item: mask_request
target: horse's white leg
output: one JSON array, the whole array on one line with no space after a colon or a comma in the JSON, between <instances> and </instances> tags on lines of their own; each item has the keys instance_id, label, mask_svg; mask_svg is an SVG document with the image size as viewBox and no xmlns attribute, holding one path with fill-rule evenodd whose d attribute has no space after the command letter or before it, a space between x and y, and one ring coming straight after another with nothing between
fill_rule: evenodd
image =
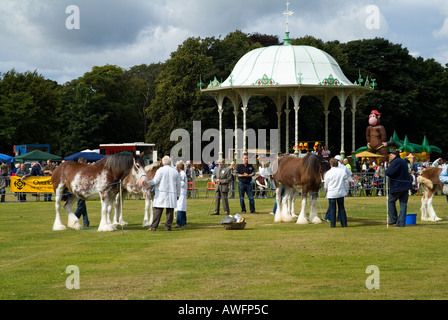
<instances>
[{"instance_id":1,"label":"horse's white leg","mask_svg":"<svg viewBox=\"0 0 448 320\"><path fill-rule=\"evenodd\" d=\"M142 223L142 227L148 227L151 225L149 219L149 213L151 209L151 221L152 219L152 208L150 196L151 195L146 192L144 192L145 203L145 207L144 218Z\"/></svg>"},{"instance_id":2,"label":"horse's white leg","mask_svg":"<svg viewBox=\"0 0 448 320\"><path fill-rule=\"evenodd\" d=\"M280 221L283 222L292 222L293 220L289 210L290 206L289 201L290 203L291 195L290 196L289 192L285 192L284 196L282 198L282 204L280 210Z\"/></svg>"},{"instance_id":3,"label":"horse's white leg","mask_svg":"<svg viewBox=\"0 0 448 320\"><path fill-rule=\"evenodd\" d=\"M117 230L115 226L107 221L111 219L109 219L109 215L112 208L113 202L113 200L105 199L104 200L102 196L101 199L101 207L102 205L101 214L101 219L100 224L97 231L102 232L106 232L113 231Z\"/></svg>"},{"instance_id":4,"label":"horse's white leg","mask_svg":"<svg viewBox=\"0 0 448 320\"><path fill-rule=\"evenodd\" d=\"M285 188L284 196L282 198L282 203L280 213L281 216L280 219L281 222L290 222L294 221L290 213L290 204L292 193L290 188L286 187Z\"/></svg>"},{"instance_id":5,"label":"horse's white leg","mask_svg":"<svg viewBox=\"0 0 448 320\"><path fill-rule=\"evenodd\" d=\"M119 225L119 221L121 217L120 212L122 204L120 201L120 196L118 193L115 198L114 207L114 213L113 224L115 225Z\"/></svg>"},{"instance_id":6,"label":"horse's white leg","mask_svg":"<svg viewBox=\"0 0 448 320\"><path fill-rule=\"evenodd\" d=\"M296 198L298 195L298 194L294 189L293 193L290 198L289 205L289 211L292 218L296 218L298 217L295 213L295 202Z\"/></svg>"},{"instance_id":7,"label":"horse's white leg","mask_svg":"<svg viewBox=\"0 0 448 320\"><path fill-rule=\"evenodd\" d=\"M426 191L422 197L421 202L421 209L420 207L421 213L421 221L428 221L427 203L428 201L426 197Z\"/></svg>"},{"instance_id":8,"label":"horse's white leg","mask_svg":"<svg viewBox=\"0 0 448 320\"><path fill-rule=\"evenodd\" d=\"M114 211L115 211L114 216L113 225L116 226L125 226L129 224L127 222L123 220L123 207L124 199L127 195L127 191L123 191L121 197L119 193L118 193L115 200Z\"/></svg>"},{"instance_id":9,"label":"horse's white leg","mask_svg":"<svg viewBox=\"0 0 448 320\"><path fill-rule=\"evenodd\" d=\"M281 186L280 186L275 190L276 196L276 201L277 205L276 212L274 212L275 216L274 222L281 222L281 209L282 205L281 200L282 202L281 193Z\"/></svg>"},{"instance_id":10,"label":"horse's white leg","mask_svg":"<svg viewBox=\"0 0 448 320\"><path fill-rule=\"evenodd\" d=\"M55 220L53 226L53 231L59 231L66 230L66 228L63 224L61 220L61 209L62 195L62 191L58 188L55 193L55 205L56 215Z\"/></svg>"},{"instance_id":11,"label":"horse's white leg","mask_svg":"<svg viewBox=\"0 0 448 320\"><path fill-rule=\"evenodd\" d=\"M67 226L72 229L76 230L80 230L84 228L82 226L79 221L79 220L74 213L72 209L73 209L73 204L77 198L73 195L69 195L68 201L64 204L64 208L68 216L68 221Z\"/></svg>"},{"instance_id":12,"label":"horse's white leg","mask_svg":"<svg viewBox=\"0 0 448 320\"><path fill-rule=\"evenodd\" d=\"M153 200L151 200L150 205L150 214L149 225L152 225L153 223L154 216L153 213Z\"/></svg>"},{"instance_id":13,"label":"horse's white leg","mask_svg":"<svg viewBox=\"0 0 448 320\"><path fill-rule=\"evenodd\" d=\"M428 221L438 221L443 220L437 216L433 207L433 197L432 195L429 199L427 204L428 208Z\"/></svg>"},{"instance_id":14,"label":"horse's white leg","mask_svg":"<svg viewBox=\"0 0 448 320\"><path fill-rule=\"evenodd\" d=\"M322 222L322 220L318 217L317 206L317 196L313 195L311 196L310 197L310 214L309 219L311 223L316 224L321 224Z\"/></svg>"},{"instance_id":15,"label":"horse's white leg","mask_svg":"<svg viewBox=\"0 0 448 320\"><path fill-rule=\"evenodd\" d=\"M306 211L307 195L305 194L306 195L302 195L301 208L301 210L299 216L297 220L297 224L307 224L309 223L306 217Z\"/></svg>"}]
</instances>

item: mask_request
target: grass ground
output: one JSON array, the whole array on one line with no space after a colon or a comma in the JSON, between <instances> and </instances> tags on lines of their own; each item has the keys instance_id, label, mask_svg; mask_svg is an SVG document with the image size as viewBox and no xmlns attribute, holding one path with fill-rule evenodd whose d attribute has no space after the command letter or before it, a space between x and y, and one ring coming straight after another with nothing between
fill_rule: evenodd
<instances>
[{"instance_id":1,"label":"grass ground","mask_svg":"<svg viewBox=\"0 0 448 320\"><path fill-rule=\"evenodd\" d=\"M115 232L103 233L96 232L100 219L100 203L95 201L87 203L91 226L80 231L69 230L56 232L52 230L55 212L53 202L0 203L0 299L26 300L39 299L77 300L82 299L144 299L221 300L226 299L301 300L332 299L377 300L418 299L447 299L448 285L446 281L448 254L447 245L448 207L444 196L436 196L433 203L441 222L420 222L420 213L416 225L403 228L386 227L386 197L347 198L345 202L348 215L348 228L329 229L329 224L299 226L294 223L274 223L274 217L270 215L275 199L256 199L257 214L246 214L247 226L245 230L225 230L220 224L221 216L211 216L207 214L212 198L188 199L188 227L166 232L162 226L154 233L142 228L144 200L129 200L124 203L124 216L129 225ZM65 269L73 265L79 268L80 290L68 290L65 282L72 274ZM373 265L379 269L379 289L367 290L366 281L372 274L365 269ZM408 212L419 213L420 197L414 196L409 199ZM231 212L239 212L239 200L230 199ZM318 203L320 212L325 213L328 203L321 197Z\"/></svg>"}]
</instances>

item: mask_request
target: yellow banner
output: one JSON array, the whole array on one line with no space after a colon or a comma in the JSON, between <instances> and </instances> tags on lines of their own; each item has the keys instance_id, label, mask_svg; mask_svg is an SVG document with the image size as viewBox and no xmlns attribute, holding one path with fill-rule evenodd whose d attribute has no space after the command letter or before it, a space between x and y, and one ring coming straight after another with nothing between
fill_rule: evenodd
<instances>
[{"instance_id":1,"label":"yellow banner","mask_svg":"<svg viewBox=\"0 0 448 320\"><path fill-rule=\"evenodd\" d=\"M40 193L52 193L54 192L51 180L51 176L36 176L28 177L22 180L21 177L15 176L11 176L11 184L10 186L11 192L17 192Z\"/></svg>"}]
</instances>

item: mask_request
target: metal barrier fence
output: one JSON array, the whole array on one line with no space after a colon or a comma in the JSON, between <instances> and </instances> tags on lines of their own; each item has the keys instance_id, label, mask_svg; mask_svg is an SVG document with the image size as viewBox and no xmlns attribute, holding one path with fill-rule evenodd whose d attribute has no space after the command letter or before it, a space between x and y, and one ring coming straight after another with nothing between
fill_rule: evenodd
<instances>
[{"instance_id":1,"label":"metal barrier fence","mask_svg":"<svg viewBox=\"0 0 448 320\"><path fill-rule=\"evenodd\" d=\"M352 174L352 180L350 183L348 197L354 197L385 196L385 182L384 178L378 177L372 172L356 172ZM187 193L189 198L206 198L214 196L214 182L213 175L205 174L201 174L192 181L189 182ZM7 186L4 199L0 194L2 200L6 202L41 201L53 200L54 194L32 193L24 193L18 194L9 192L9 188ZM256 183L253 179L253 189L255 198L271 198L275 199L275 187L272 179L269 178L267 188L262 189L258 188ZM238 182L235 180L229 191L229 198L238 198ZM411 189L412 194L416 194L419 192L417 183L412 191ZM324 197L325 192L322 184L319 196ZM26 196L26 200L19 198L24 195Z\"/></svg>"}]
</instances>

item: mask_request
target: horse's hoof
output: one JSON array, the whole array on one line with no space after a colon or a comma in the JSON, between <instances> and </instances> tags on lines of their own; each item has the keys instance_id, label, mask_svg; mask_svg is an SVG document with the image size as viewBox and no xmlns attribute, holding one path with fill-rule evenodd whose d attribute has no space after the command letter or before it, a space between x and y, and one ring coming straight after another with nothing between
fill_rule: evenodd
<instances>
[{"instance_id":1,"label":"horse's hoof","mask_svg":"<svg viewBox=\"0 0 448 320\"><path fill-rule=\"evenodd\" d=\"M116 231L117 229L116 227L111 224L102 224L104 225L100 225L97 231L100 232L109 232Z\"/></svg>"},{"instance_id":2,"label":"horse's hoof","mask_svg":"<svg viewBox=\"0 0 448 320\"><path fill-rule=\"evenodd\" d=\"M306 218L300 217L299 217L297 221L297 224L304 225L309 224L308 220Z\"/></svg>"},{"instance_id":3,"label":"horse's hoof","mask_svg":"<svg viewBox=\"0 0 448 320\"><path fill-rule=\"evenodd\" d=\"M61 225L54 225L53 227L53 231L62 231L66 230L66 227L64 225L60 224Z\"/></svg>"},{"instance_id":4,"label":"horse's hoof","mask_svg":"<svg viewBox=\"0 0 448 320\"><path fill-rule=\"evenodd\" d=\"M313 219L312 222L314 224L322 224L322 220L319 218L317 217Z\"/></svg>"}]
</instances>

